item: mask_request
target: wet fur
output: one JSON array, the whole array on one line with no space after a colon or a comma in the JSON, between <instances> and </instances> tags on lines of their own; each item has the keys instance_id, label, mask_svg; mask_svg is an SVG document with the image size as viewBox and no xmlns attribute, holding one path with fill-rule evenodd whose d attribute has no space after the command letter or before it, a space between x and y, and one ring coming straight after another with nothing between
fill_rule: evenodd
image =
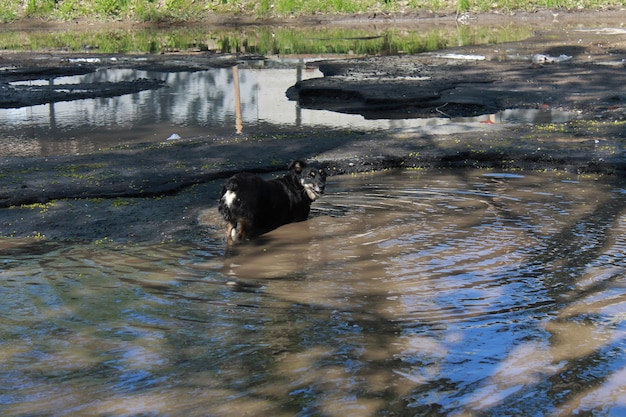
<instances>
[{"instance_id":1,"label":"wet fur","mask_svg":"<svg viewBox=\"0 0 626 417\"><path fill-rule=\"evenodd\" d=\"M289 173L281 177L270 180L265 180L255 175L248 173L239 173L227 180L223 187L218 206L219 211L228 223L227 230L227 239L230 243L253 238L289 223L307 220L310 210L311 203L324 193L326 178L326 173L322 168L308 165L302 161L294 161L289 166Z\"/></svg>"}]
</instances>

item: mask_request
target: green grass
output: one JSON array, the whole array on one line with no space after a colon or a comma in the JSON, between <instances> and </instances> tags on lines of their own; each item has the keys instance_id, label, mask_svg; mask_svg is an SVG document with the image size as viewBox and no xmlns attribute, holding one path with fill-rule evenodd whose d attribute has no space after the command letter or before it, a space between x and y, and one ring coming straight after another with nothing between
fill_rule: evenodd
<instances>
[{"instance_id":1,"label":"green grass","mask_svg":"<svg viewBox=\"0 0 626 417\"><path fill-rule=\"evenodd\" d=\"M423 11L434 12L480 12L493 11L508 12L516 10L557 9L599 9L626 5L626 0L259 0L88 0L2 0L0 4L0 22L9 22L27 18L36 18L66 21L74 19L110 20L131 20L148 22L201 20L215 13L222 13L266 17L282 17L295 15L324 14L353 14L379 12L390 13Z\"/></svg>"}]
</instances>

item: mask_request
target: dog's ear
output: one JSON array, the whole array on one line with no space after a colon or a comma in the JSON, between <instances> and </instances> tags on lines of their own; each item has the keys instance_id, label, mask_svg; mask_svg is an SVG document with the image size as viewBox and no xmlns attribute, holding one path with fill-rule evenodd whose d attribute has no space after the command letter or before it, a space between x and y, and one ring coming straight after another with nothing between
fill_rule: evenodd
<instances>
[{"instance_id":1,"label":"dog's ear","mask_svg":"<svg viewBox=\"0 0 626 417\"><path fill-rule=\"evenodd\" d=\"M306 167L306 163L302 161L298 160L291 162L288 167L288 169L293 170L297 173L301 173L304 168Z\"/></svg>"}]
</instances>

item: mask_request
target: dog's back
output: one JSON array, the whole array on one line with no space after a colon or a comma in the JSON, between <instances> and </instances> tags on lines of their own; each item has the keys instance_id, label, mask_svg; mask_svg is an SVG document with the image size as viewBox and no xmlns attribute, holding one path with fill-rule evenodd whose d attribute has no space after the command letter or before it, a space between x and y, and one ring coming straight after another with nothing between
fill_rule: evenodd
<instances>
[{"instance_id":1,"label":"dog's back","mask_svg":"<svg viewBox=\"0 0 626 417\"><path fill-rule=\"evenodd\" d=\"M288 223L302 221L308 218L311 203L323 193L325 185L326 173L322 168L308 167L303 161L296 161L290 165L291 171L285 176L267 181L255 175L247 173L239 173L228 179L223 188L218 207L219 211L228 223L227 238L236 241L255 237Z\"/></svg>"}]
</instances>

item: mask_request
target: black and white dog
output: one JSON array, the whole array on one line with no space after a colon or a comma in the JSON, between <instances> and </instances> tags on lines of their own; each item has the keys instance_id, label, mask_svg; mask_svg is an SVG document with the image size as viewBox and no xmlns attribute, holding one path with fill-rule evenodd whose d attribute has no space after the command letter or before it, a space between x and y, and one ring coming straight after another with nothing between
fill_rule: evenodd
<instances>
[{"instance_id":1,"label":"black and white dog","mask_svg":"<svg viewBox=\"0 0 626 417\"><path fill-rule=\"evenodd\" d=\"M232 242L253 238L289 223L303 221L308 218L311 204L324 193L327 174L323 168L306 164L302 161L294 161L289 166L289 173L281 177L269 180L265 180L255 175L248 173L238 173L228 179L223 187L218 207L219 211L228 223L227 230L227 241Z\"/></svg>"}]
</instances>

